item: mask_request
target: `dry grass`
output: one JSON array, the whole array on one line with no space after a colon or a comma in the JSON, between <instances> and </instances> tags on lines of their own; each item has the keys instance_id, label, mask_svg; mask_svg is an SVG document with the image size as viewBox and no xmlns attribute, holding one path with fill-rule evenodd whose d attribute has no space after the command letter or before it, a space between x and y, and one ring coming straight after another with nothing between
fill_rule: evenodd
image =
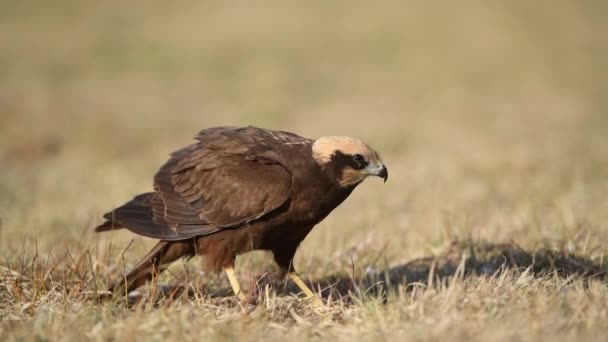
<instances>
[{"instance_id":1,"label":"dry grass","mask_svg":"<svg viewBox=\"0 0 608 342\"><path fill-rule=\"evenodd\" d=\"M505 2L386 2L355 5L343 2L217 4L200 2L104 2L88 4L64 0L51 3L0 3L0 320L0 340L119 339L155 338L246 340L277 338L322 339L593 340L604 338L608 327L607 245L608 239L608 102L607 98L608 60L606 5L599 1ZM311 137L337 133L359 137L381 150L392 174L387 184L369 181L309 235L297 254L296 266L331 303L326 312L316 312L294 294L292 284L264 282L257 308L248 314L226 293L226 279L200 273L197 262L178 263L153 286L144 289L139 304L129 307L123 298L99 305L95 293L142 255L152 242L123 232L96 236L92 231L102 213L150 187L152 175L170 151L185 144L202 127L230 124L249 124L291 130ZM237 260L237 271L246 287L272 268L267 255L256 253Z\"/></svg>"}]
</instances>

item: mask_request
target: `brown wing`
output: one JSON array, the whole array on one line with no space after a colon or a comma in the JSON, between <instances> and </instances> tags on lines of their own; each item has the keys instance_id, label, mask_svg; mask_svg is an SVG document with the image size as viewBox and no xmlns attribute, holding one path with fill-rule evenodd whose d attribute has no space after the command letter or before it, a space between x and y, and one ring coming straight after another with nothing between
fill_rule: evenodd
<instances>
[{"instance_id":1,"label":"brown wing","mask_svg":"<svg viewBox=\"0 0 608 342\"><path fill-rule=\"evenodd\" d=\"M169 161L163 165L155 177L155 187L163 202L163 206L154 206L154 217L165 221L180 235L199 235L208 234L219 229L233 228L261 217L278 208L289 200L292 183L292 175L282 164L277 153L277 145L285 142L276 140L276 134L252 127L245 128L215 128L202 131L196 138L200 142L173 153Z\"/></svg>"},{"instance_id":2,"label":"brown wing","mask_svg":"<svg viewBox=\"0 0 608 342\"><path fill-rule=\"evenodd\" d=\"M124 227L138 234L170 240L177 240L200 235L208 235L222 229L235 228L264 216L286 204L291 196L292 175L282 162L281 148L287 145L311 144L312 141L288 132L272 131L251 127L238 128L220 127L202 130L196 137L199 142L172 153L170 158L160 169L153 179L156 192L143 194L105 216L108 221L95 229L99 232ZM298 158L291 154L288 158Z\"/></svg>"}]
</instances>

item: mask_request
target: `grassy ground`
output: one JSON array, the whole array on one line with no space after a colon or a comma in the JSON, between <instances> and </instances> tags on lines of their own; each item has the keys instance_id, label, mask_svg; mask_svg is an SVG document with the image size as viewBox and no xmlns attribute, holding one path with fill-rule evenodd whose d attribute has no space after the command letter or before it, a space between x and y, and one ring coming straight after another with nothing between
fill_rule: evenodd
<instances>
[{"instance_id":1,"label":"grassy ground","mask_svg":"<svg viewBox=\"0 0 608 342\"><path fill-rule=\"evenodd\" d=\"M65 0L49 2L0 2L0 340L123 339L155 338L254 340L261 338L337 339L560 340L605 340L608 327L607 245L608 239L608 87L607 5L599 1L429 2L425 1L364 3L312 1L295 5L282 2L228 3L139 1L86 3ZM199 272L199 262L178 263L157 281L161 286L142 289L143 301L129 309L122 300L98 305L94 293L140 257L154 242L123 232L98 236L91 232L103 213L151 187L151 177L170 151L191 142L191 136L206 126L251 124L294 131L309 137L340 134L361 138L381 151L392 175L386 185L370 180L308 236L297 254L296 267L331 303L325 312L316 312L292 292L292 284L275 283L249 315L226 293L227 279ZM237 259L237 273L248 288L257 276L273 269L268 256L257 253ZM181 284L184 291L159 292Z\"/></svg>"}]
</instances>

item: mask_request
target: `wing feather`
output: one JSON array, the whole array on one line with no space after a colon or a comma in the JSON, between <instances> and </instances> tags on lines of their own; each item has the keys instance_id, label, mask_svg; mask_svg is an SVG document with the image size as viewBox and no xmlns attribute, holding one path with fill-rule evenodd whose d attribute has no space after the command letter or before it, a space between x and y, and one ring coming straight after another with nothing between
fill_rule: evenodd
<instances>
[{"instance_id":1,"label":"wing feather","mask_svg":"<svg viewBox=\"0 0 608 342\"><path fill-rule=\"evenodd\" d=\"M289 132L272 131L251 127L216 127L201 131L195 138L197 142L172 153L169 160L159 169L154 178L154 192L140 195L121 207L106 215L107 222L98 227L97 232L124 227L142 235L170 240L186 239L194 236L211 234L223 229L237 228L251 221L259 219L287 204L290 199L293 180L293 175L284 164L282 157L298 157L281 154L281 146L304 144L312 144L312 141Z\"/></svg>"},{"instance_id":2,"label":"wing feather","mask_svg":"<svg viewBox=\"0 0 608 342\"><path fill-rule=\"evenodd\" d=\"M232 228L260 218L286 203L291 195L292 173L279 161L276 146L285 142L279 141L267 131L251 127L244 128L214 128L202 131L196 138L199 142L173 153L171 158L159 171L155 177L155 185L163 201L165 209L164 219L179 232L193 229L187 225L209 224L218 228Z\"/></svg>"}]
</instances>

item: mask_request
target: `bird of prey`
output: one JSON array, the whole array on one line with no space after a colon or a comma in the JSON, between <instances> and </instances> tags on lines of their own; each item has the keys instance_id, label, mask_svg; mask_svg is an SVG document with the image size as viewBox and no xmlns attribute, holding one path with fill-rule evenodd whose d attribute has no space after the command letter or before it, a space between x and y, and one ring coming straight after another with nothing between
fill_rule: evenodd
<instances>
[{"instance_id":1,"label":"bird of prey","mask_svg":"<svg viewBox=\"0 0 608 342\"><path fill-rule=\"evenodd\" d=\"M131 201L104 215L106 221L95 229L96 233L124 228L136 234L161 240L124 278L110 286L109 292L127 293L142 285L176 259L198 255L204 255L209 271L225 271L235 295L243 301L246 297L238 283L233 268L236 256L254 250L266 250L272 253L282 276L288 275L304 293L318 304L322 303L296 273L292 263L297 248L314 226L347 198L355 188L369 176L377 176L387 180L387 169L376 151L360 141L349 137L328 136L313 140L288 132L249 127L215 127L202 130L196 137L196 143L175 151L154 177L154 191L135 196Z\"/></svg>"}]
</instances>

